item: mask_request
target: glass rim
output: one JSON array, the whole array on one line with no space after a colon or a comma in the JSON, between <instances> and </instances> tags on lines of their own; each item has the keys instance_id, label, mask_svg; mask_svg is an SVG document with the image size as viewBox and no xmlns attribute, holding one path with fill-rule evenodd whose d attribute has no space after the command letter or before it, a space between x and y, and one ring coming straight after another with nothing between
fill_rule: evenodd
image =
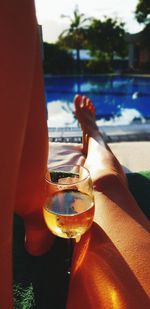
<instances>
[{"instance_id":1,"label":"glass rim","mask_svg":"<svg viewBox=\"0 0 150 309\"><path fill-rule=\"evenodd\" d=\"M59 183L61 184L52 181L45 176L45 181L50 184L58 186L58 185L61 186L70 186L70 187L78 183L80 183L84 181L88 178L91 178L90 173L88 169L82 165L78 164L63 164L65 165L61 165L54 167L50 168L52 169L48 168L48 172L49 170L53 172L53 171L55 172L56 171L57 173L57 169L59 171L60 166L61 168L65 167L63 168L68 167L79 167L86 171L87 173L87 174L83 179L79 180L76 181L70 184L64 183ZM67 172L65 171L61 170L63 171L61 172ZM68 172L69 174L69 171Z\"/></svg>"}]
</instances>

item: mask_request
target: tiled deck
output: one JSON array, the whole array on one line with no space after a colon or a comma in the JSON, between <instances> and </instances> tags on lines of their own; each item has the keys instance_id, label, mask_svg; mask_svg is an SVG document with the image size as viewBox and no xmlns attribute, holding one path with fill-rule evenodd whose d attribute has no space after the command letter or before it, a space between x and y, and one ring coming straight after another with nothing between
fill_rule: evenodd
<instances>
[{"instance_id":1,"label":"tiled deck","mask_svg":"<svg viewBox=\"0 0 150 309\"><path fill-rule=\"evenodd\" d=\"M150 124L131 124L133 125L128 125L120 126L122 125L114 126L104 126L100 127L100 129L103 134L105 141L109 143L128 141L150 141ZM68 127L63 128L59 127L57 128L49 128L49 139L50 141L61 142L70 142L81 143L82 137L82 133L80 128L78 127Z\"/></svg>"},{"instance_id":2,"label":"tiled deck","mask_svg":"<svg viewBox=\"0 0 150 309\"><path fill-rule=\"evenodd\" d=\"M114 126L101 127L100 129L103 134L105 140L109 145L109 146L122 165L126 173L131 172L135 172L147 170L150 170L150 124L135 124L137 125L119 126L114 127ZM82 139L82 133L80 128L50 128L49 131L49 141L57 142L70 143L81 143Z\"/></svg>"}]
</instances>

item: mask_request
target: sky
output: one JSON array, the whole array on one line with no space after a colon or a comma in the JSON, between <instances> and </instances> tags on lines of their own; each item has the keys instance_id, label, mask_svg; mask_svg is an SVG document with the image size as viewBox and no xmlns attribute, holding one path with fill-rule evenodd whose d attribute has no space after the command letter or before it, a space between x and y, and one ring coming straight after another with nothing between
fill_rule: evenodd
<instances>
[{"instance_id":1,"label":"sky","mask_svg":"<svg viewBox=\"0 0 150 309\"><path fill-rule=\"evenodd\" d=\"M68 28L69 24L69 19L60 17L63 15L67 15L71 17L76 6L79 8L79 12L85 14L86 17L94 17L98 19L102 19L105 16L118 18L121 21L125 22L125 29L127 32L134 33L138 32L142 30L142 26L135 20L134 13L136 6L139 1L137 0L94 0L90 1L86 0L35 0L36 13L37 17L38 23L42 25L43 37L43 41L50 43L55 43L58 37L63 30Z\"/></svg>"}]
</instances>

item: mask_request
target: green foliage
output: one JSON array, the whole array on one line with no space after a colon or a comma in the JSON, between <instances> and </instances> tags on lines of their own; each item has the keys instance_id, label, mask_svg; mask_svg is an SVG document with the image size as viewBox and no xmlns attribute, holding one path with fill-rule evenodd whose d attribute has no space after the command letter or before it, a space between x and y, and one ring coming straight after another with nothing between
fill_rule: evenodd
<instances>
[{"instance_id":1,"label":"green foliage","mask_svg":"<svg viewBox=\"0 0 150 309\"><path fill-rule=\"evenodd\" d=\"M74 49L79 50L83 48L85 44L85 30L81 28L82 29L79 29L75 31L74 32L74 33L69 32L69 33L63 36L59 36L58 42L57 42L59 46L62 46L64 48L70 48Z\"/></svg>"},{"instance_id":2,"label":"green foliage","mask_svg":"<svg viewBox=\"0 0 150 309\"><path fill-rule=\"evenodd\" d=\"M79 12L79 8L78 10L77 6L73 12L73 17L68 16L64 15L62 17L68 18L70 22L70 24L69 28L63 31L60 35L58 40L58 44L63 47L67 48L71 48L76 50L76 59L77 57L76 66L76 71L79 72L80 72L80 52L79 54L80 49L84 48L86 39L86 35L87 23L90 19L85 17L85 15Z\"/></svg>"},{"instance_id":3,"label":"green foliage","mask_svg":"<svg viewBox=\"0 0 150 309\"><path fill-rule=\"evenodd\" d=\"M141 23L146 23L144 24L150 23L150 0L139 0L139 1L136 8L135 12L135 16L138 22Z\"/></svg>"},{"instance_id":4,"label":"green foliage","mask_svg":"<svg viewBox=\"0 0 150 309\"><path fill-rule=\"evenodd\" d=\"M14 308L17 309L33 309L35 304L33 288L32 284L31 284L28 286L24 287L24 286L20 284L16 284L13 289L14 301Z\"/></svg>"},{"instance_id":5,"label":"green foliage","mask_svg":"<svg viewBox=\"0 0 150 309\"><path fill-rule=\"evenodd\" d=\"M60 36L63 36L65 33L70 34L75 34L73 33L80 29L85 27L86 22L90 19L88 18L86 18L84 14L79 12L79 8L78 10L77 6L73 12L73 17L68 16L66 15L62 15L63 18L68 18L70 21L70 25L68 29L64 30Z\"/></svg>"},{"instance_id":6,"label":"green foliage","mask_svg":"<svg viewBox=\"0 0 150 309\"><path fill-rule=\"evenodd\" d=\"M106 73L111 73L113 71L112 67L111 60L108 54L104 52L98 51L97 50L94 54L95 58L94 58L87 63L85 68L86 72L92 74ZM90 54L93 55L93 54L94 53Z\"/></svg>"},{"instance_id":7,"label":"green foliage","mask_svg":"<svg viewBox=\"0 0 150 309\"><path fill-rule=\"evenodd\" d=\"M72 17L64 15L62 17L69 19L70 23L69 27L61 33L56 44L44 44L45 57L44 60L44 72L54 74L64 74L86 72L92 73L111 72L113 65L113 59L114 55L120 56L122 58L126 57L128 47L125 38L125 33L124 24L116 19L105 17L104 21L94 18L86 18L84 14L81 14L77 8L74 9ZM93 58L89 61L84 61L83 60L81 64L80 55L80 49L89 49ZM76 50L76 62L68 52L71 48L72 49Z\"/></svg>"},{"instance_id":8,"label":"green foliage","mask_svg":"<svg viewBox=\"0 0 150 309\"><path fill-rule=\"evenodd\" d=\"M43 47L44 49L44 64L43 62L44 73L57 74L68 74L73 72L73 59L69 52L64 49L63 48L56 44L52 44L44 43Z\"/></svg>"},{"instance_id":9,"label":"green foliage","mask_svg":"<svg viewBox=\"0 0 150 309\"><path fill-rule=\"evenodd\" d=\"M125 35L124 24L120 23L116 20L112 20L111 18L106 18L104 21L93 19L90 26L88 30L88 42L89 48L92 52L93 54L97 52L97 50L107 53L112 57L114 52L121 56L125 56L127 52L127 45L125 39Z\"/></svg>"},{"instance_id":10,"label":"green foliage","mask_svg":"<svg viewBox=\"0 0 150 309\"><path fill-rule=\"evenodd\" d=\"M144 30L142 32L141 38L140 42L141 46L148 48L149 52L150 50L150 0L139 0L139 1L136 8L135 15L136 18L139 23L141 23L145 24Z\"/></svg>"},{"instance_id":11,"label":"green foliage","mask_svg":"<svg viewBox=\"0 0 150 309\"><path fill-rule=\"evenodd\" d=\"M79 12L79 8L78 10L77 6L73 12L73 17L62 15L63 18L68 18L70 22L70 24L69 28L64 30L60 35L58 40L59 44L61 44L70 48L79 49L82 47L83 48L85 37L85 31L87 27L87 21L91 20L90 19L85 17L85 15Z\"/></svg>"},{"instance_id":12,"label":"green foliage","mask_svg":"<svg viewBox=\"0 0 150 309\"><path fill-rule=\"evenodd\" d=\"M110 61L94 60L90 61L89 61L86 66L85 71L86 73L93 74L110 73L114 72L113 71Z\"/></svg>"},{"instance_id":13,"label":"green foliage","mask_svg":"<svg viewBox=\"0 0 150 309\"><path fill-rule=\"evenodd\" d=\"M70 27L64 31L62 33L59 37L58 44L64 48L69 48L76 49L76 59L77 57L76 66L76 71L79 72L81 67L80 60L80 49L88 49L92 52L90 53L95 57L95 61L91 60L85 67L84 65L84 70L96 70L104 71L104 68L107 68L107 71L111 70L113 58L114 53L122 57L127 56L127 44L125 40L125 35L124 24L110 18L107 18L103 21L93 18L85 18L84 14L79 13L78 9L75 9L73 13L73 19L68 16L66 17L70 19Z\"/></svg>"}]
</instances>

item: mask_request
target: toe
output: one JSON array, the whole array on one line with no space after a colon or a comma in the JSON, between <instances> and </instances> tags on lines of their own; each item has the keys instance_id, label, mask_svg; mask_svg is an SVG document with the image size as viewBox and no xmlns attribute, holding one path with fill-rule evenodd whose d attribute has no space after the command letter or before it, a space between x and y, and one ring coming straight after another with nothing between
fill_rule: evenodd
<instances>
[{"instance_id":1,"label":"toe","mask_svg":"<svg viewBox=\"0 0 150 309\"><path fill-rule=\"evenodd\" d=\"M88 99L87 97L86 104L87 109L89 109L90 101L89 97Z\"/></svg>"},{"instance_id":2,"label":"toe","mask_svg":"<svg viewBox=\"0 0 150 309\"><path fill-rule=\"evenodd\" d=\"M91 100L89 98L89 108L91 112L95 114L95 108Z\"/></svg>"},{"instance_id":3,"label":"toe","mask_svg":"<svg viewBox=\"0 0 150 309\"><path fill-rule=\"evenodd\" d=\"M82 101L82 96L78 94L76 96L75 94L74 100L74 104L76 109L79 107Z\"/></svg>"},{"instance_id":4,"label":"toe","mask_svg":"<svg viewBox=\"0 0 150 309\"><path fill-rule=\"evenodd\" d=\"M83 96L82 99L81 107L84 108L82 107L86 107L87 99L89 99L85 96Z\"/></svg>"}]
</instances>

